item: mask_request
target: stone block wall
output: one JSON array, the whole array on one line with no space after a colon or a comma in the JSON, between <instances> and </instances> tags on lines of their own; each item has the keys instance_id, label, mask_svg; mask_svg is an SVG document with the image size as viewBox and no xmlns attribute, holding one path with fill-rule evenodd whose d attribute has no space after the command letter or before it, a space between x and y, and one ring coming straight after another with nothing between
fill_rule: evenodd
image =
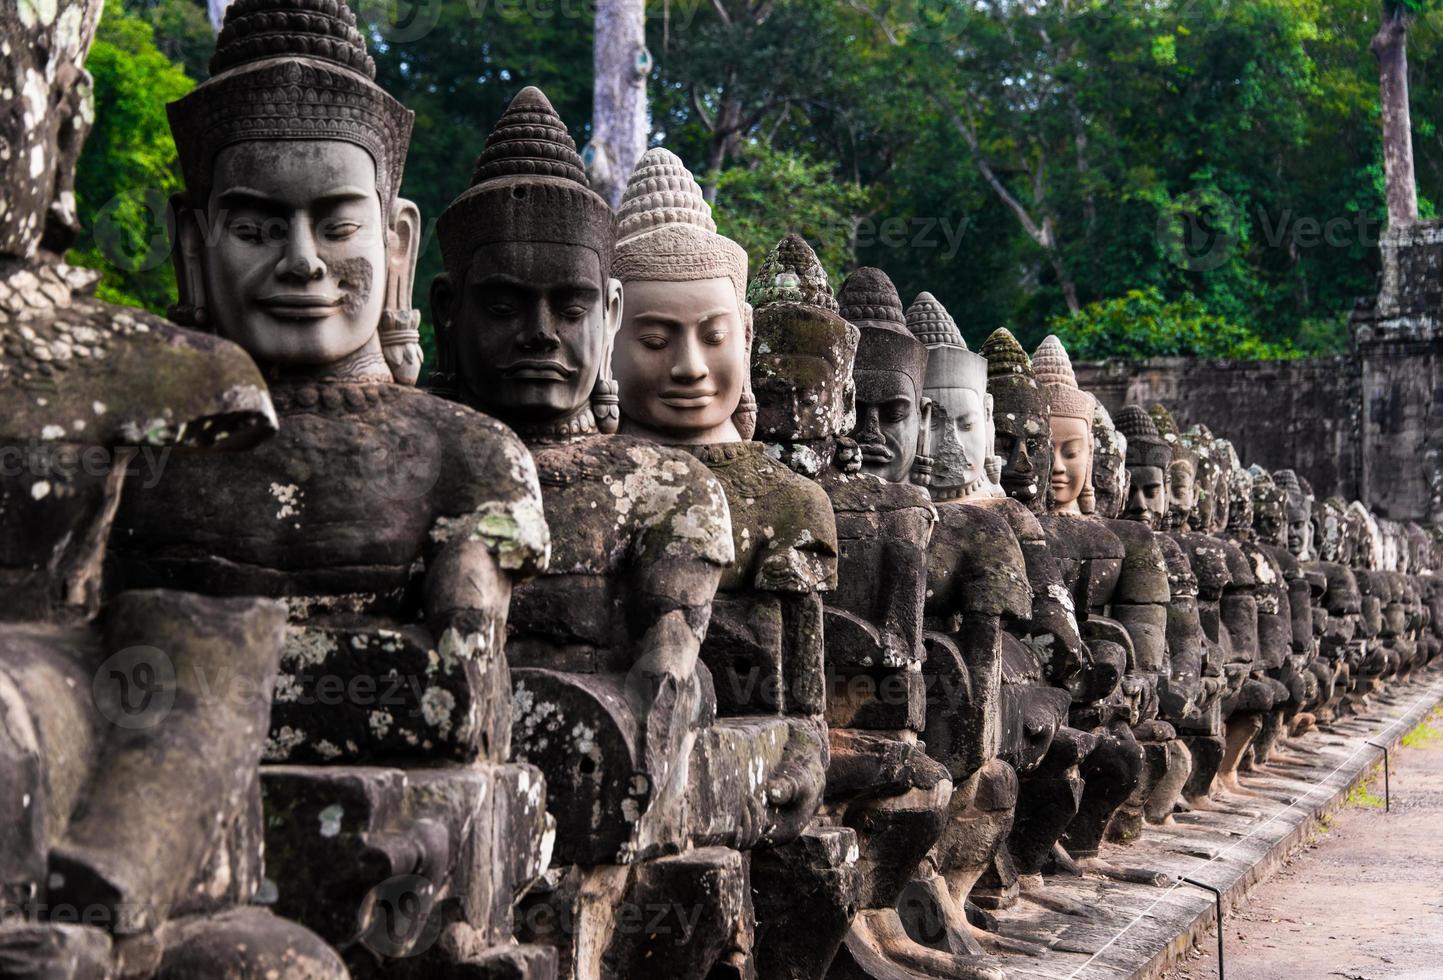
<instances>
[{"instance_id":1,"label":"stone block wall","mask_svg":"<svg viewBox=\"0 0 1443 980\"><path fill-rule=\"evenodd\" d=\"M1185 358L1161 358L1137 362L1111 361L1075 365L1080 386L1096 393L1113 413L1125 404L1165 403L1184 427L1200 421L1235 444L1244 463L1257 463L1271 469L1289 465L1311 481L1319 496L1336 493L1366 503L1379 514L1395 520L1443 521L1443 222L1422 222L1387 232L1381 244L1382 273L1378 297L1360 302L1353 315L1354 352L1346 356L1279 362L1239 362Z\"/></svg>"},{"instance_id":2,"label":"stone block wall","mask_svg":"<svg viewBox=\"0 0 1443 980\"><path fill-rule=\"evenodd\" d=\"M1319 494L1339 493L1350 499L1359 496L1361 460L1361 364L1357 357L1335 357L1278 362L1259 362L1166 358L1134 362L1115 360L1074 365L1080 386L1096 394L1114 414L1125 404L1166 404L1183 427L1202 422L1218 435L1232 440L1245 464L1257 463L1270 469L1291 467L1310 480Z\"/></svg>"}]
</instances>

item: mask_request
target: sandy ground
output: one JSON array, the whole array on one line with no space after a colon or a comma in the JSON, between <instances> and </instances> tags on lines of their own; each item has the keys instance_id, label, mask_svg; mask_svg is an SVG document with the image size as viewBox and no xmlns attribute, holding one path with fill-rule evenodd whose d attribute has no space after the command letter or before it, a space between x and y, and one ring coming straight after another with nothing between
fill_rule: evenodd
<instances>
[{"instance_id":1,"label":"sandy ground","mask_svg":"<svg viewBox=\"0 0 1443 980\"><path fill-rule=\"evenodd\" d=\"M1244 908L1225 921L1226 980L1443 980L1443 710L1439 710L1392 755L1392 813L1384 813L1381 769L1367 794L1357 792L1283 869L1249 895ZM1186 964L1165 975L1167 980L1211 980L1218 976L1216 938L1210 934Z\"/></svg>"}]
</instances>

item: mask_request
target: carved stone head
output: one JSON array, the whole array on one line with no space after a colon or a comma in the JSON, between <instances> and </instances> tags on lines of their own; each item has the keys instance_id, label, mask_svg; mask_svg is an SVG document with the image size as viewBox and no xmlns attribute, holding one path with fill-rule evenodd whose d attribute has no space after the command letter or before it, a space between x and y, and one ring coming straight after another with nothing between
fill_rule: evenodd
<instances>
[{"instance_id":1,"label":"carved stone head","mask_svg":"<svg viewBox=\"0 0 1443 980\"><path fill-rule=\"evenodd\" d=\"M1314 538L1320 560L1345 564L1352 558L1346 516L1346 504L1341 498L1334 496L1315 504L1313 512Z\"/></svg>"},{"instance_id":2,"label":"carved stone head","mask_svg":"<svg viewBox=\"0 0 1443 980\"><path fill-rule=\"evenodd\" d=\"M761 441L777 443L826 442L853 430L856 419L852 372L860 331L841 317L825 273L810 246L800 235L789 234L767 255L748 289L748 300L754 308L754 342L752 382L758 405L757 436ZM819 458L799 469L806 475L815 475L832 460Z\"/></svg>"},{"instance_id":3,"label":"carved stone head","mask_svg":"<svg viewBox=\"0 0 1443 980\"><path fill-rule=\"evenodd\" d=\"M1196 450L1186 444L1170 411L1163 404L1154 404L1149 412L1160 436L1172 452L1167 474L1168 504L1163 526L1170 530L1182 530L1186 528L1197 506L1198 494L1198 456Z\"/></svg>"},{"instance_id":4,"label":"carved stone head","mask_svg":"<svg viewBox=\"0 0 1443 980\"><path fill-rule=\"evenodd\" d=\"M1215 479L1215 503L1212 509L1210 524L1206 529L1207 533L1219 535L1230 529L1233 511L1232 505L1234 496L1233 481L1234 472L1241 467L1235 450L1228 440L1214 437L1212 444L1213 461L1218 469ZM1246 496L1249 511L1251 506L1250 491Z\"/></svg>"},{"instance_id":5,"label":"carved stone head","mask_svg":"<svg viewBox=\"0 0 1443 980\"><path fill-rule=\"evenodd\" d=\"M1096 401L1092 395L1078 388L1069 355L1056 335L1049 335L1032 355L1032 362L1036 378L1049 395L1052 462L1050 481L1052 509L1056 513L1089 514L1096 510L1092 482L1093 456L1093 418Z\"/></svg>"},{"instance_id":6,"label":"carved stone head","mask_svg":"<svg viewBox=\"0 0 1443 980\"><path fill-rule=\"evenodd\" d=\"M946 501L972 497L997 497L1005 495L987 466L995 457L994 397L987 390L987 359L969 350L954 319L930 292L920 292L906 312L906 326L927 349L926 396L932 403L928 441L933 462L931 489L934 499Z\"/></svg>"},{"instance_id":7,"label":"carved stone head","mask_svg":"<svg viewBox=\"0 0 1443 980\"><path fill-rule=\"evenodd\" d=\"M1286 497L1285 491L1276 484L1271 474L1255 463L1247 469L1252 479L1253 525L1257 539L1261 544L1285 548L1287 541L1287 524L1285 515Z\"/></svg>"},{"instance_id":8,"label":"carved stone head","mask_svg":"<svg viewBox=\"0 0 1443 980\"><path fill-rule=\"evenodd\" d=\"M630 178L620 207L613 273L624 285L621 323L612 357L624 430L662 442L689 444L728 443L750 438L755 424L755 401L750 392L751 307L746 303L747 255L742 247L717 233L710 209L691 173L671 151L659 147L646 151Z\"/></svg>"},{"instance_id":9,"label":"carved stone head","mask_svg":"<svg viewBox=\"0 0 1443 980\"><path fill-rule=\"evenodd\" d=\"M1346 518L1349 529L1349 536L1353 543L1353 553L1351 561L1354 567L1366 570L1375 570L1381 568L1383 555L1381 537L1376 520L1361 501L1354 500L1347 505Z\"/></svg>"},{"instance_id":10,"label":"carved stone head","mask_svg":"<svg viewBox=\"0 0 1443 980\"><path fill-rule=\"evenodd\" d=\"M1130 486L1130 475L1126 464L1127 438L1117 430L1110 414L1100 401L1095 401L1093 423L1093 460L1092 479L1095 513L1101 518L1111 520L1120 516L1126 503Z\"/></svg>"},{"instance_id":11,"label":"carved stone head","mask_svg":"<svg viewBox=\"0 0 1443 980\"><path fill-rule=\"evenodd\" d=\"M349 376L371 373L413 384L420 367L419 336L409 300L421 229L416 206L398 198L413 114L379 88L353 13L342 2L299 6L286 0L239 0L229 8L207 81L167 108L187 189L172 201L178 241L175 257L180 298L171 319L211 330L239 343L264 367L312 373L345 362Z\"/></svg>"},{"instance_id":12,"label":"carved stone head","mask_svg":"<svg viewBox=\"0 0 1443 980\"><path fill-rule=\"evenodd\" d=\"M838 295L840 315L861 331L853 371L856 394L857 424L851 434L860 449L862 469L890 482L909 482L925 431L922 424L928 413L924 391L928 350L907 328L899 296L892 282L880 269L865 267L851 273Z\"/></svg>"},{"instance_id":13,"label":"carved stone head","mask_svg":"<svg viewBox=\"0 0 1443 980\"><path fill-rule=\"evenodd\" d=\"M1305 494L1297 473L1289 468L1273 471L1272 477L1274 482L1283 495L1283 519L1285 527L1286 546L1289 552L1300 561L1310 560L1314 556L1312 546L1312 519L1313 502L1311 494Z\"/></svg>"},{"instance_id":14,"label":"carved stone head","mask_svg":"<svg viewBox=\"0 0 1443 980\"><path fill-rule=\"evenodd\" d=\"M1187 526L1194 531L1208 533L1214 520L1214 514L1220 495L1218 489L1220 471L1213 437L1206 425L1196 424L1183 433L1180 441L1184 448L1192 451L1196 459L1196 491L1195 508L1189 517ZM1220 496L1225 500L1225 493Z\"/></svg>"},{"instance_id":15,"label":"carved stone head","mask_svg":"<svg viewBox=\"0 0 1443 980\"><path fill-rule=\"evenodd\" d=\"M988 388L994 399L996 429L995 452L1002 459L1001 484L1008 495L1018 500L1039 516L1047 512L1048 488L1052 466L1050 407L1047 391L1038 384L1030 359L1010 331L1000 327L983 343L982 352L988 363Z\"/></svg>"},{"instance_id":16,"label":"carved stone head","mask_svg":"<svg viewBox=\"0 0 1443 980\"><path fill-rule=\"evenodd\" d=\"M1151 416L1139 406L1129 405L1122 408L1115 418L1118 431L1127 438L1127 465L1131 480L1131 488L1123 515L1125 519L1140 521L1153 530L1161 530L1166 520L1169 504L1168 475L1172 460L1172 447L1159 433Z\"/></svg>"},{"instance_id":17,"label":"carved stone head","mask_svg":"<svg viewBox=\"0 0 1443 980\"><path fill-rule=\"evenodd\" d=\"M1234 447L1229 440L1218 440L1218 445L1227 462L1228 482L1228 509L1226 530L1250 541L1254 536L1254 518L1252 488L1252 475L1242 465Z\"/></svg>"},{"instance_id":18,"label":"carved stone head","mask_svg":"<svg viewBox=\"0 0 1443 980\"><path fill-rule=\"evenodd\" d=\"M489 136L476 165L470 186L441 213L436 227L446 271L432 282L431 299L441 372L461 400L507 423L525 438L580 434L614 427L616 398L610 375L611 350L622 310L622 285L612 275L615 218L608 204L590 188L575 144L544 93L528 86L514 98Z\"/></svg>"}]
</instances>

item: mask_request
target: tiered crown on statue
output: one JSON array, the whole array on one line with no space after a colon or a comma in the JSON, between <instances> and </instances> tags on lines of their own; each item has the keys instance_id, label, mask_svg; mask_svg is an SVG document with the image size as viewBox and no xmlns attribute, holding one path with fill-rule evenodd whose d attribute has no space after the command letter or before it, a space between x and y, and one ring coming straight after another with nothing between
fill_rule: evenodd
<instances>
[{"instance_id":1,"label":"tiered crown on statue","mask_svg":"<svg viewBox=\"0 0 1443 980\"><path fill-rule=\"evenodd\" d=\"M375 67L356 24L355 15L342 0L238 0L229 7L211 64L211 78L167 108L187 189L193 195L203 195L209 188L215 156L226 146L240 142L278 140L341 140L362 146L375 162L382 206L387 209L399 190L414 115L374 83Z\"/></svg>"},{"instance_id":2,"label":"tiered crown on statue","mask_svg":"<svg viewBox=\"0 0 1443 980\"><path fill-rule=\"evenodd\" d=\"M1032 364L1037 381L1048 388L1052 416L1079 419L1091 424L1094 413L1094 399L1091 394L1079 389L1069 355L1059 339L1053 334L1045 338L1032 357Z\"/></svg>"}]
</instances>

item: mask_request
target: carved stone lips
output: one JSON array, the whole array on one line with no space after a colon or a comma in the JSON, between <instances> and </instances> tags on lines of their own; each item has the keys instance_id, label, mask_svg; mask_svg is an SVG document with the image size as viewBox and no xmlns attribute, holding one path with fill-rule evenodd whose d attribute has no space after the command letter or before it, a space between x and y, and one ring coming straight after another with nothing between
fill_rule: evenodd
<instances>
[{"instance_id":1,"label":"carved stone lips","mask_svg":"<svg viewBox=\"0 0 1443 980\"><path fill-rule=\"evenodd\" d=\"M555 381L568 380L577 373L576 369L558 361L546 359L521 359L503 367L503 374L510 378L526 380Z\"/></svg>"},{"instance_id":2,"label":"carved stone lips","mask_svg":"<svg viewBox=\"0 0 1443 980\"><path fill-rule=\"evenodd\" d=\"M256 302L268 313L276 317L286 319L323 319L341 310L343 298L339 296L298 293L293 294L275 294L259 298Z\"/></svg>"},{"instance_id":3,"label":"carved stone lips","mask_svg":"<svg viewBox=\"0 0 1443 980\"><path fill-rule=\"evenodd\" d=\"M716 391L690 391L664 390L658 394L658 400L672 408L682 410L694 410L708 407L715 398Z\"/></svg>"}]
</instances>

